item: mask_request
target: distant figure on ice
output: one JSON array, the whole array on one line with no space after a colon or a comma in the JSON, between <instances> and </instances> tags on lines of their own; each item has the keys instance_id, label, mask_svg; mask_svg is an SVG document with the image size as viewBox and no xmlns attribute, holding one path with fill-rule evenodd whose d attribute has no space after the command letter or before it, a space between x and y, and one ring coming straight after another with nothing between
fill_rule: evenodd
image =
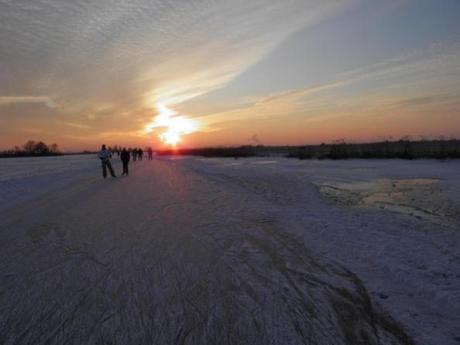
<instances>
[{"instance_id":1,"label":"distant figure on ice","mask_svg":"<svg viewBox=\"0 0 460 345\"><path fill-rule=\"evenodd\" d=\"M151 160L153 159L153 151L151 147L148 147L148 159Z\"/></svg>"},{"instance_id":2,"label":"distant figure on ice","mask_svg":"<svg viewBox=\"0 0 460 345\"><path fill-rule=\"evenodd\" d=\"M127 176L129 175L128 166L130 159L130 155L129 151L126 150L126 148L123 148L121 152L120 157L122 162L123 168L123 172L122 174Z\"/></svg>"},{"instance_id":3,"label":"distant figure on ice","mask_svg":"<svg viewBox=\"0 0 460 345\"><path fill-rule=\"evenodd\" d=\"M138 154L138 159L142 161L143 157L143 151L140 147L137 152Z\"/></svg>"},{"instance_id":4,"label":"distant figure on ice","mask_svg":"<svg viewBox=\"0 0 460 345\"><path fill-rule=\"evenodd\" d=\"M112 156L111 150L107 150L105 145L102 145L101 150L100 152L99 150L98 156L101 160L102 164L102 169L103 177L106 178L107 176L107 167L112 177L116 177L113 168L111 164L110 159Z\"/></svg>"},{"instance_id":5,"label":"distant figure on ice","mask_svg":"<svg viewBox=\"0 0 460 345\"><path fill-rule=\"evenodd\" d=\"M137 149L135 148L134 147L131 153L133 160L134 163L137 159Z\"/></svg>"}]
</instances>

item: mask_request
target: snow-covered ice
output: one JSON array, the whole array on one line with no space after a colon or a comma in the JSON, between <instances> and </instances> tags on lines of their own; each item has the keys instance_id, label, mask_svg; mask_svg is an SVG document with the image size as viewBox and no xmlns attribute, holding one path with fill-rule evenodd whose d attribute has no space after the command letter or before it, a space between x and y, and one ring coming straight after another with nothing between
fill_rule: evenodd
<instances>
[{"instance_id":1,"label":"snow-covered ice","mask_svg":"<svg viewBox=\"0 0 460 345\"><path fill-rule=\"evenodd\" d=\"M100 168L100 162L95 155L68 155L64 156L37 157L11 158L0 158L0 209L13 206L20 202L27 200L47 192L51 192L64 186L71 182L90 174L94 174L94 170Z\"/></svg>"},{"instance_id":2,"label":"snow-covered ice","mask_svg":"<svg viewBox=\"0 0 460 345\"><path fill-rule=\"evenodd\" d=\"M383 160L301 161L286 158L208 159L193 157L159 158L132 164L130 177L102 180L99 162L93 155L64 157L0 160L0 306L0 343L5 344L206 344L405 344L452 345L460 343L460 207L460 162Z\"/></svg>"}]
</instances>

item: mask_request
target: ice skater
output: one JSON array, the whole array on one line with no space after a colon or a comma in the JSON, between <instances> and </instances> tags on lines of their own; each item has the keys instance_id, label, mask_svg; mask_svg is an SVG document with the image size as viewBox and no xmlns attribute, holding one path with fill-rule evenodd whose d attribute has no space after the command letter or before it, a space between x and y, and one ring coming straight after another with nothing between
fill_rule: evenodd
<instances>
[{"instance_id":1,"label":"ice skater","mask_svg":"<svg viewBox=\"0 0 460 345\"><path fill-rule=\"evenodd\" d=\"M131 153L133 160L134 163L137 159L137 150L138 149L134 148Z\"/></svg>"},{"instance_id":2,"label":"ice skater","mask_svg":"<svg viewBox=\"0 0 460 345\"><path fill-rule=\"evenodd\" d=\"M123 168L123 172L122 174L127 176L129 175L129 171L128 167L130 159L130 155L129 151L126 150L126 148L123 148L121 152L120 156L122 163Z\"/></svg>"},{"instance_id":3,"label":"ice skater","mask_svg":"<svg viewBox=\"0 0 460 345\"><path fill-rule=\"evenodd\" d=\"M110 150L106 149L106 145L102 145L101 149L98 154L98 156L101 160L102 164L102 171L104 179L107 177L107 168L108 168L111 175L111 176L115 178L116 176L110 161L111 156L112 158L112 153Z\"/></svg>"},{"instance_id":4,"label":"ice skater","mask_svg":"<svg viewBox=\"0 0 460 345\"><path fill-rule=\"evenodd\" d=\"M151 147L148 147L148 151L147 149L148 155L148 159L151 160L153 159L153 151Z\"/></svg>"},{"instance_id":5,"label":"ice skater","mask_svg":"<svg viewBox=\"0 0 460 345\"><path fill-rule=\"evenodd\" d=\"M137 151L138 158L141 162L143 158L143 151L140 147Z\"/></svg>"}]
</instances>

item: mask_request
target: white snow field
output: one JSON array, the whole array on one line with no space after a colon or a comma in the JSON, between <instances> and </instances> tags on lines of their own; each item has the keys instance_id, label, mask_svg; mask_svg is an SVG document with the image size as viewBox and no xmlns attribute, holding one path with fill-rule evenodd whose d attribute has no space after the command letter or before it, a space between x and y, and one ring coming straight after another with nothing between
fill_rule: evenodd
<instances>
[{"instance_id":1,"label":"white snow field","mask_svg":"<svg viewBox=\"0 0 460 345\"><path fill-rule=\"evenodd\" d=\"M283 158L209 159L192 157L174 158L163 157L131 164L131 176L102 180L99 161L93 155L64 157L0 160L0 344L281 344L365 345L383 344L460 345L460 161L419 160L415 161L387 160L306 161Z\"/></svg>"},{"instance_id":2,"label":"white snow field","mask_svg":"<svg viewBox=\"0 0 460 345\"><path fill-rule=\"evenodd\" d=\"M85 177L86 174L94 175L94 169L99 168L100 162L94 155L70 155L66 156L37 157L25 158L0 158L0 209L12 206L22 201L28 200L38 195L58 189L78 179ZM113 162L117 165L117 159Z\"/></svg>"}]
</instances>

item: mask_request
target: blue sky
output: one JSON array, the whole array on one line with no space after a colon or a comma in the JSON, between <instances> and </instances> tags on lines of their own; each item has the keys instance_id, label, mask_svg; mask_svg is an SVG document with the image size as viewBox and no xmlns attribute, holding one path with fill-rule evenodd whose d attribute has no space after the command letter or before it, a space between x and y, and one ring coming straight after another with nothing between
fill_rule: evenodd
<instances>
[{"instance_id":1,"label":"blue sky","mask_svg":"<svg viewBox=\"0 0 460 345\"><path fill-rule=\"evenodd\" d=\"M260 61L246 70L225 87L207 95L207 98L220 101L233 97L245 98L249 95L260 95L321 84L335 79L338 74L362 67L371 65L412 52L428 50L434 45L460 44L460 2L455 0L438 1L428 0L413 0L411 1L355 1L350 7L312 27L308 27L295 32Z\"/></svg>"}]
</instances>

